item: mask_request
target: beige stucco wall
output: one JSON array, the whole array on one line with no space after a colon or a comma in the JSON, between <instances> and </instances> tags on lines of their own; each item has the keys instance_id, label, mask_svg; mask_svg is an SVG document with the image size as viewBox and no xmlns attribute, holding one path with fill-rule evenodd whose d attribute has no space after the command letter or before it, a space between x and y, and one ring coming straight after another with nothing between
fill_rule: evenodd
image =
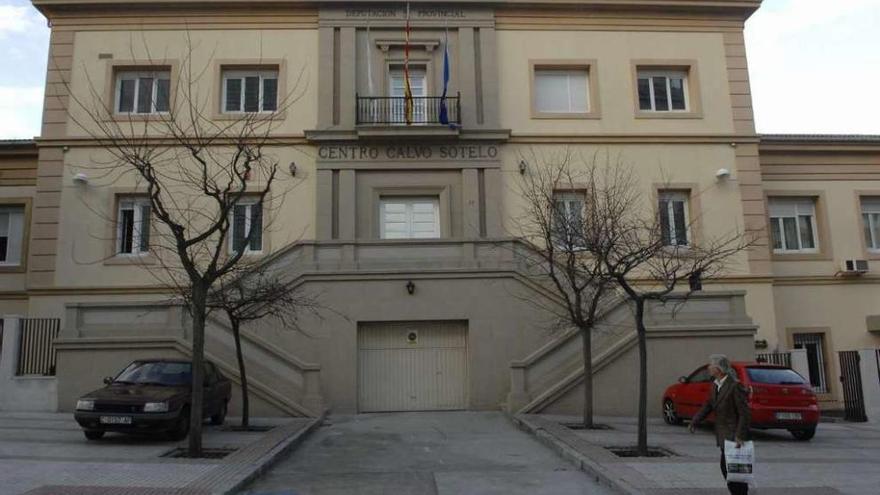
<instances>
[{"instance_id":1,"label":"beige stucco wall","mask_svg":"<svg viewBox=\"0 0 880 495\"><path fill-rule=\"evenodd\" d=\"M149 272L160 268L158 264L120 263L122 258L112 256L116 237L113 226L117 194L145 191L143 182L132 170L130 165L120 165L124 173L108 173L105 166L110 155L96 148L71 148L65 155L65 166L62 186L59 228L58 255L56 263L56 287L91 287L157 285L156 273ZM311 147L279 147L266 148L265 153L280 165L270 200L266 207L264 242L266 255L299 239L314 239L315 198L315 169ZM75 183L72 177L81 172L89 177L88 184ZM296 163L296 176L290 176L289 165L292 161ZM153 228L157 234L161 224L154 219Z\"/></svg>"},{"instance_id":2,"label":"beige stucco wall","mask_svg":"<svg viewBox=\"0 0 880 495\"><path fill-rule=\"evenodd\" d=\"M574 31L559 30L545 31L516 30L512 31L499 30L497 34L498 58L498 89L502 127L509 128L516 134L589 134L598 133L621 134L625 133L654 134L666 133L689 134L729 133L734 131L723 37L721 33ZM601 119L530 119L530 94L531 78L530 61L569 61L596 60L592 83L599 84ZM700 89L703 119L636 119L635 114L638 106L635 96L633 66L634 60L691 60L696 62L698 74L693 79Z\"/></svg>"},{"instance_id":3,"label":"beige stucco wall","mask_svg":"<svg viewBox=\"0 0 880 495\"><path fill-rule=\"evenodd\" d=\"M190 30L178 29L155 31L78 31L75 36L70 87L73 95L68 126L68 136L89 136L77 124L89 124L87 128L94 130L91 119L84 109L94 110L96 102L101 102L110 92L107 86L111 81L109 66L124 60L127 65L149 65L154 62L168 61L180 74L181 87L173 80L172 87L182 88L192 83L194 90L192 100L203 114L211 116L219 106L221 95L219 91L217 65L221 63L252 64L284 62L279 82L279 102L290 101L287 117L276 125L277 133L289 135L302 135L304 130L315 126L317 115L317 29L223 30ZM99 58L98 54L110 54L113 58ZM178 103L183 102L183 94L177 94Z\"/></svg>"}]
</instances>

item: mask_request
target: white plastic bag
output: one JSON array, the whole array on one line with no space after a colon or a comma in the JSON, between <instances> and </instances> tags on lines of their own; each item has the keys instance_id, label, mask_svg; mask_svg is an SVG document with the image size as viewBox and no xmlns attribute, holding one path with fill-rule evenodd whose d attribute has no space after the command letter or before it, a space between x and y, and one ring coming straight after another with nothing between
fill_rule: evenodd
<instances>
[{"instance_id":1,"label":"white plastic bag","mask_svg":"<svg viewBox=\"0 0 880 495\"><path fill-rule=\"evenodd\" d=\"M725 459L727 471L727 482L740 482L754 485L754 464L755 458L754 447L754 443L751 441L744 442L740 448L736 448L736 443L731 441L724 441L724 447Z\"/></svg>"}]
</instances>

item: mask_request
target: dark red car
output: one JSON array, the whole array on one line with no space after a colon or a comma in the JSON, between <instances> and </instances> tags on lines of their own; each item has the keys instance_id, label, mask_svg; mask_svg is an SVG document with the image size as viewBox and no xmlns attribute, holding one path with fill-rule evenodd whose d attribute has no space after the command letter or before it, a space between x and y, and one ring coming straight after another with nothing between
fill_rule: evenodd
<instances>
[{"instance_id":1,"label":"dark red car","mask_svg":"<svg viewBox=\"0 0 880 495\"><path fill-rule=\"evenodd\" d=\"M786 429L798 440L810 440L815 434L820 415L817 398L808 381L790 368L776 365L757 363L734 362L732 365L739 379L749 389L749 405L751 412L751 427L757 429ZM705 365L696 370L688 376L679 378L679 383L669 386L663 394L663 411L665 423L673 425L681 424L683 420L692 418L709 397L714 380ZM712 421L714 415L710 415L708 420Z\"/></svg>"}]
</instances>

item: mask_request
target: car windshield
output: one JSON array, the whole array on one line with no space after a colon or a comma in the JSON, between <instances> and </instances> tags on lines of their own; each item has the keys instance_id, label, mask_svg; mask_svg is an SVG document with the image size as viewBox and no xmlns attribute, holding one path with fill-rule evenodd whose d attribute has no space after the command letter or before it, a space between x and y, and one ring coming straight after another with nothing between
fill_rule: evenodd
<instances>
[{"instance_id":1,"label":"car windshield","mask_svg":"<svg viewBox=\"0 0 880 495\"><path fill-rule=\"evenodd\" d=\"M751 382L765 384L788 385L800 385L805 383L804 379L798 374L792 370L783 368L772 368L750 367L747 370Z\"/></svg>"},{"instance_id":2,"label":"car windshield","mask_svg":"<svg viewBox=\"0 0 880 495\"><path fill-rule=\"evenodd\" d=\"M183 362L163 362L135 362L130 365L115 378L114 383L131 384L149 384L173 386L188 385L191 383L191 364Z\"/></svg>"}]
</instances>

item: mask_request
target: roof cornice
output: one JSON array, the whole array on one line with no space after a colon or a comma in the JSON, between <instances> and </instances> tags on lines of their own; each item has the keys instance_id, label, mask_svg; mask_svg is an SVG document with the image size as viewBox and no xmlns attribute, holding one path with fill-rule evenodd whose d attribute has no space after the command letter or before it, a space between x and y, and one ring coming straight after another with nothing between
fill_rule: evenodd
<instances>
[{"instance_id":1,"label":"roof cornice","mask_svg":"<svg viewBox=\"0 0 880 495\"><path fill-rule=\"evenodd\" d=\"M451 0L440 2L429 0L409 0L409 4L447 5L504 8L517 8L528 7L611 10L663 10L701 12L740 16L745 20L760 7L762 0ZM76 11L81 9L96 10L156 9L205 8L219 9L226 8L257 8L341 6L406 4L401 0L384 1L360 0L132 0L125 1L115 0L32 0L33 5L50 19L54 13Z\"/></svg>"}]
</instances>

